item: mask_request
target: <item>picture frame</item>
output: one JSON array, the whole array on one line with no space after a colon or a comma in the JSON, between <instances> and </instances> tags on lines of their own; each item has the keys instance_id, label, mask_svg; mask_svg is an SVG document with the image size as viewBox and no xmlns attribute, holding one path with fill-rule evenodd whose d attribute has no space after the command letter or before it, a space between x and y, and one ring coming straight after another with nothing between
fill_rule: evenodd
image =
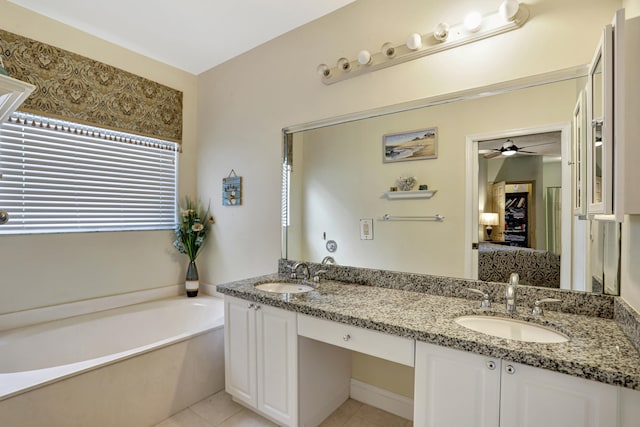
<instances>
[{"instance_id":1,"label":"picture frame","mask_svg":"<svg viewBox=\"0 0 640 427\"><path fill-rule=\"evenodd\" d=\"M222 202L223 206L237 206L242 205L242 177L237 175L233 169L232 170L228 177L222 179Z\"/></svg>"},{"instance_id":2,"label":"picture frame","mask_svg":"<svg viewBox=\"0 0 640 427\"><path fill-rule=\"evenodd\" d=\"M437 159L438 131L437 127L429 127L421 129L397 133L385 134L383 137L383 163L390 163L402 161L406 161L430 159Z\"/></svg>"}]
</instances>

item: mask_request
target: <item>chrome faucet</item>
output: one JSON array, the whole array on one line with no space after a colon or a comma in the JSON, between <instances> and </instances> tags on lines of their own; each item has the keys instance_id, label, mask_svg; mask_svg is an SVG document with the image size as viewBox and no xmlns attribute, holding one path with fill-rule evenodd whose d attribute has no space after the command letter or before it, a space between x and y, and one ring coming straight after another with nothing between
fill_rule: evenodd
<instances>
[{"instance_id":1,"label":"chrome faucet","mask_svg":"<svg viewBox=\"0 0 640 427\"><path fill-rule=\"evenodd\" d=\"M543 298L543 299L535 301L534 305L532 308L532 313L530 313L534 316L542 316L544 312L543 308L542 308L541 304L546 303L559 302L563 302L559 299L553 298Z\"/></svg>"},{"instance_id":2,"label":"chrome faucet","mask_svg":"<svg viewBox=\"0 0 640 427\"><path fill-rule=\"evenodd\" d=\"M512 273L510 276L509 281L506 288L505 296L506 302L505 307L507 314L515 314L517 310L516 307L516 288L518 284L519 280L519 275L516 273Z\"/></svg>"},{"instance_id":3,"label":"chrome faucet","mask_svg":"<svg viewBox=\"0 0 640 427\"><path fill-rule=\"evenodd\" d=\"M482 291L478 289L471 288L467 288L466 290L480 295L482 296L482 300L481 301L480 306L482 309L486 309L491 307L491 303L489 294L486 292Z\"/></svg>"},{"instance_id":4,"label":"chrome faucet","mask_svg":"<svg viewBox=\"0 0 640 427\"><path fill-rule=\"evenodd\" d=\"M327 273L328 271L329 270L319 269L318 270L314 272L312 280L315 283L319 283L321 279L321 274Z\"/></svg>"},{"instance_id":5,"label":"chrome faucet","mask_svg":"<svg viewBox=\"0 0 640 427\"><path fill-rule=\"evenodd\" d=\"M295 279L297 278L297 271L299 267L302 267L303 279L304 280L309 280L310 276L310 273L309 268L307 263L301 261L296 263L291 267L290 268L292 272L291 275L292 278Z\"/></svg>"},{"instance_id":6,"label":"chrome faucet","mask_svg":"<svg viewBox=\"0 0 640 427\"><path fill-rule=\"evenodd\" d=\"M335 265L336 263L335 259L331 256L325 256L322 261L321 264L324 265Z\"/></svg>"}]
</instances>

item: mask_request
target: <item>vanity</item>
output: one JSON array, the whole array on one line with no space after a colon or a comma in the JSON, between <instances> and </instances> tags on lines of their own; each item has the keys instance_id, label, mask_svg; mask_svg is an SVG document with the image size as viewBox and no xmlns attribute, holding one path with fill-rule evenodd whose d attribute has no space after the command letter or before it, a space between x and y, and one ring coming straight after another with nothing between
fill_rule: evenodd
<instances>
[{"instance_id":1,"label":"vanity","mask_svg":"<svg viewBox=\"0 0 640 427\"><path fill-rule=\"evenodd\" d=\"M282 425L291 426L313 426L319 424L349 397L350 350L413 367L415 380L413 420L415 426L520 426L531 425L560 426L635 426L640 418L640 355L613 317L615 310L623 310L622 301L610 296L524 286L518 286L518 313L510 317L546 327L567 337L568 342L540 343L501 338L468 329L455 321L462 316L474 315L506 318L504 298L505 284L330 265L325 277L313 291L287 294L258 290L256 284L291 282L284 259L279 266L280 273L219 285L217 290L225 295L225 354L227 391L238 401ZM543 315L531 316L533 301L547 297L560 298L559 311L545 310ZM489 308L480 308L480 296L468 288L477 288L487 293L493 305Z\"/></svg>"}]
</instances>

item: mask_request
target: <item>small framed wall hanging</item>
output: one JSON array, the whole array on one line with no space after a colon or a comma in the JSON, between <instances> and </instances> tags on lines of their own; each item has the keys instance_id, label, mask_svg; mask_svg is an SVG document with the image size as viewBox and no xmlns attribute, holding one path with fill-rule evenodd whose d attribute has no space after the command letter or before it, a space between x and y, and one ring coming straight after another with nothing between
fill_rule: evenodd
<instances>
[{"instance_id":1,"label":"small framed wall hanging","mask_svg":"<svg viewBox=\"0 0 640 427\"><path fill-rule=\"evenodd\" d=\"M223 178L222 195L222 202L223 206L237 206L242 204L242 176L237 176L236 172L232 169L229 175L225 178Z\"/></svg>"}]
</instances>

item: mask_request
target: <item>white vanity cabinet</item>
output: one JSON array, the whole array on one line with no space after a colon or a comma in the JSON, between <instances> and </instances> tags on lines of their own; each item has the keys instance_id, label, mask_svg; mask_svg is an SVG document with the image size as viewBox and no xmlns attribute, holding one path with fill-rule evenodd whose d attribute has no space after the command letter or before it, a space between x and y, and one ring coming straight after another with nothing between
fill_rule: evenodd
<instances>
[{"instance_id":1,"label":"white vanity cabinet","mask_svg":"<svg viewBox=\"0 0 640 427\"><path fill-rule=\"evenodd\" d=\"M500 379L501 365L500 359L486 357L421 342L417 342L415 358L414 401L414 427L437 427L448 426L471 427L497 427L499 422Z\"/></svg>"},{"instance_id":2,"label":"white vanity cabinet","mask_svg":"<svg viewBox=\"0 0 640 427\"><path fill-rule=\"evenodd\" d=\"M414 425L422 427L458 426L481 427L539 427L608 427L618 425L618 388L613 386L516 363L425 343L417 342L416 347L414 408Z\"/></svg>"},{"instance_id":3,"label":"white vanity cabinet","mask_svg":"<svg viewBox=\"0 0 640 427\"><path fill-rule=\"evenodd\" d=\"M299 335L318 341L376 357L407 366L414 366L414 354L415 340L392 335L363 328L300 314L298 318L298 331Z\"/></svg>"},{"instance_id":4,"label":"white vanity cabinet","mask_svg":"<svg viewBox=\"0 0 640 427\"><path fill-rule=\"evenodd\" d=\"M298 354L296 313L232 297L225 296L225 373L226 391L239 401L284 426L298 426Z\"/></svg>"},{"instance_id":5,"label":"white vanity cabinet","mask_svg":"<svg viewBox=\"0 0 640 427\"><path fill-rule=\"evenodd\" d=\"M618 388L614 386L507 361L503 361L501 376L500 426L536 426L555 427L605 427L618 425Z\"/></svg>"}]
</instances>

